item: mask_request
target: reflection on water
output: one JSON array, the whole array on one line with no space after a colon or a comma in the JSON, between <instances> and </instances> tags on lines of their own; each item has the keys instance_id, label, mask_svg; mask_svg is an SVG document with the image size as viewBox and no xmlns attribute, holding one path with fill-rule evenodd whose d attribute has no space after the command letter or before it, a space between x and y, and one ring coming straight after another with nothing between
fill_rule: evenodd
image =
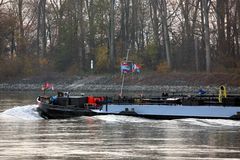
<instances>
[{"instance_id":1,"label":"reflection on water","mask_svg":"<svg viewBox=\"0 0 240 160\"><path fill-rule=\"evenodd\" d=\"M0 160L13 159L28 159L32 160L49 159L65 159L69 160L86 159L176 159L240 159L240 122L228 120L203 120L193 119L171 120L152 120L132 117L108 115L109 116L81 117L72 119L58 120L45 120L39 117L35 109L36 105L33 103L26 104L17 100L16 96L8 101L1 100L4 110L0 114ZM10 103L17 105L8 106ZM3 104L6 102L6 106Z\"/></svg>"}]
</instances>

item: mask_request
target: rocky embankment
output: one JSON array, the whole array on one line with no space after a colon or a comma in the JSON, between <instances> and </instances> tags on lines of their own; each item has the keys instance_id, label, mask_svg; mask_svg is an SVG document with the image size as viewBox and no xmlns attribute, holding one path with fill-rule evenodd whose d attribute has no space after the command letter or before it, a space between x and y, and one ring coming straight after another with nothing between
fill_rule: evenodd
<instances>
[{"instance_id":1,"label":"rocky embankment","mask_svg":"<svg viewBox=\"0 0 240 160\"><path fill-rule=\"evenodd\" d=\"M226 85L228 92L235 93L240 93L240 76L232 74L209 74L211 75L203 74L175 73L165 74L151 73L147 73L149 74L127 75L125 79L124 88L123 88L125 92L136 92L140 93L150 92L154 92L183 93L190 93L197 92L200 88L208 92L206 93L213 94L217 93L219 85ZM0 83L0 91L36 91L40 90L43 83L46 82L53 83L55 90L72 91L91 91L116 92L120 91L121 85L121 75L118 74L114 75L98 75L76 76L66 76L58 74L50 74L52 75L38 76L32 77L15 80L6 81Z\"/></svg>"}]
</instances>

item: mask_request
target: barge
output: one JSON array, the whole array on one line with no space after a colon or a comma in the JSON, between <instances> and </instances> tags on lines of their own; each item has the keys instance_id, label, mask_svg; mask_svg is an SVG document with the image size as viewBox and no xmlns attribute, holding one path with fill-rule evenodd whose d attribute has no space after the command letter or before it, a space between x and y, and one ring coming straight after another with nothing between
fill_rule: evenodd
<instances>
[{"instance_id":1,"label":"barge","mask_svg":"<svg viewBox=\"0 0 240 160\"><path fill-rule=\"evenodd\" d=\"M79 96L71 96L67 93L60 92L57 96L44 97L38 97L37 102L38 100L39 105L37 110L42 117L48 119L68 118L80 116L84 116L107 115L111 114L118 115L123 115L141 117L157 119L168 119L191 118L216 119L227 119L240 120L240 95L195 95L191 96L185 95L173 95L163 94L159 97L115 97L111 97L95 96L97 97L83 95Z\"/></svg>"}]
</instances>

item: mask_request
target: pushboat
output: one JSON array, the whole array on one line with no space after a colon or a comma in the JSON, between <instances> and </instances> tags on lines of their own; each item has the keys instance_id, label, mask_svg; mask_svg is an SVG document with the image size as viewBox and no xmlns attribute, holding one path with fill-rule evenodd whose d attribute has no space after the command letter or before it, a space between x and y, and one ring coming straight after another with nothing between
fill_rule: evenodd
<instances>
[{"instance_id":1,"label":"pushboat","mask_svg":"<svg viewBox=\"0 0 240 160\"><path fill-rule=\"evenodd\" d=\"M213 119L225 119L240 120L240 95L227 95L220 90L218 95L180 95L164 93L158 97L146 97L142 96L136 97L120 97L92 96L87 96L83 95L77 96L72 96L67 92L60 92L55 96L40 96L37 98L38 104L37 110L42 117L46 119L53 119L68 118L82 116L109 115L109 114L142 117L154 119L171 119L190 118Z\"/></svg>"},{"instance_id":2,"label":"pushboat","mask_svg":"<svg viewBox=\"0 0 240 160\"><path fill-rule=\"evenodd\" d=\"M37 110L40 116L46 119L59 119L75 117L82 116L93 116L97 114L96 112L92 111L92 109L99 109L100 105L96 103L96 101L97 97L89 96L82 96L84 95L78 96L70 96L68 92L57 92L59 93L55 96L46 96L46 95L37 97L37 101L38 105ZM98 101L100 101L102 97L99 97Z\"/></svg>"}]
</instances>

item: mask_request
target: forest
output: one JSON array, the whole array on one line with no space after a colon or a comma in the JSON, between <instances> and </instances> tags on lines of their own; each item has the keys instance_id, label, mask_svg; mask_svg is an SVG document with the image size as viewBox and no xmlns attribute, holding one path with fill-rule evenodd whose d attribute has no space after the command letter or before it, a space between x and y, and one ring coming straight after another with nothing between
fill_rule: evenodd
<instances>
[{"instance_id":1,"label":"forest","mask_svg":"<svg viewBox=\"0 0 240 160\"><path fill-rule=\"evenodd\" d=\"M129 51L129 60L141 65L145 71L168 72L176 71L183 72L198 72L211 73L213 72L240 73L240 0L0 0L0 71L1 77L29 76L39 74L46 72L56 72L72 74L73 75L92 72L90 66L92 60L94 66L93 73L115 73L120 72L120 63L126 56Z\"/></svg>"}]
</instances>

